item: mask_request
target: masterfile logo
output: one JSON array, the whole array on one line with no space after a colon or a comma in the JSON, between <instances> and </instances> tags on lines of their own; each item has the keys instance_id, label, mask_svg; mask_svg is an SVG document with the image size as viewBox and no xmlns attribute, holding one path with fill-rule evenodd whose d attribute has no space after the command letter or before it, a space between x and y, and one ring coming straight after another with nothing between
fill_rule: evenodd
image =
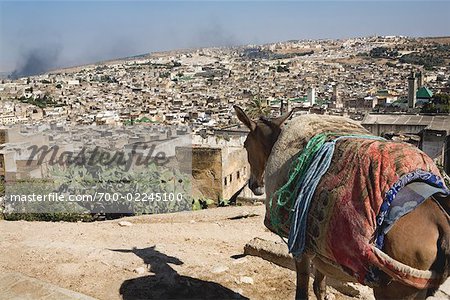
<instances>
[{"instance_id":1,"label":"masterfile logo","mask_svg":"<svg viewBox=\"0 0 450 300\"><path fill-rule=\"evenodd\" d=\"M7 145L5 159L5 213L54 213L58 212L131 214L172 212L191 209L192 203L191 194L192 142L190 129L185 126L140 125L120 127L98 126L80 126L73 128L62 126L35 128L20 126L11 129L10 135L16 143Z\"/></svg>"}]
</instances>

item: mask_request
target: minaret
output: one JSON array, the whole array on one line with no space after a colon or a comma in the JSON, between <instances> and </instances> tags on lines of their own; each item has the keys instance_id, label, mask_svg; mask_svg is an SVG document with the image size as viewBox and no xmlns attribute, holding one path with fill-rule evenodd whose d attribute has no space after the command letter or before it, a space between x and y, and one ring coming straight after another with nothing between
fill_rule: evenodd
<instances>
[{"instance_id":1,"label":"minaret","mask_svg":"<svg viewBox=\"0 0 450 300\"><path fill-rule=\"evenodd\" d=\"M290 103L289 99L283 100L285 99L281 99L280 106L280 115L282 115L290 111L291 107L290 108Z\"/></svg>"},{"instance_id":2,"label":"minaret","mask_svg":"<svg viewBox=\"0 0 450 300\"><path fill-rule=\"evenodd\" d=\"M333 101L336 108L342 108L343 106L341 99L339 95L339 84L337 83L333 85L333 89L332 100Z\"/></svg>"},{"instance_id":3,"label":"minaret","mask_svg":"<svg viewBox=\"0 0 450 300\"><path fill-rule=\"evenodd\" d=\"M422 71L420 71L416 74L417 82L417 88L420 89L423 85L423 76Z\"/></svg>"},{"instance_id":4,"label":"minaret","mask_svg":"<svg viewBox=\"0 0 450 300\"><path fill-rule=\"evenodd\" d=\"M411 73L408 79L408 107L410 108L414 108L416 104L416 99L417 83L414 72L411 72Z\"/></svg>"},{"instance_id":5,"label":"minaret","mask_svg":"<svg viewBox=\"0 0 450 300\"><path fill-rule=\"evenodd\" d=\"M309 89L308 88L307 96L307 100L310 106L313 106L315 103L315 99L316 95L315 92L315 88L313 87Z\"/></svg>"}]
</instances>

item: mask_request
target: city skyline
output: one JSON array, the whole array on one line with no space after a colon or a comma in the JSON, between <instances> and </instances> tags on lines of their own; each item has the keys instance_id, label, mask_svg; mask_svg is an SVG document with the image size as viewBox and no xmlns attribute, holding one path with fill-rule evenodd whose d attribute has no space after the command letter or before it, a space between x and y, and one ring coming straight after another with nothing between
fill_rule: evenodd
<instances>
[{"instance_id":1,"label":"city skyline","mask_svg":"<svg viewBox=\"0 0 450 300\"><path fill-rule=\"evenodd\" d=\"M149 1L129 2L82 1L76 2L0 1L0 72L20 71L24 68L39 71L84 64L153 52L190 48L260 44L297 39L335 39L376 35L431 36L449 36L450 22L446 15L450 8L450 1L429 2L413 1L343 2L339 1L325 2L314 2L298 1L292 2L258 1L242 2L238 1L164 2Z\"/></svg>"}]
</instances>

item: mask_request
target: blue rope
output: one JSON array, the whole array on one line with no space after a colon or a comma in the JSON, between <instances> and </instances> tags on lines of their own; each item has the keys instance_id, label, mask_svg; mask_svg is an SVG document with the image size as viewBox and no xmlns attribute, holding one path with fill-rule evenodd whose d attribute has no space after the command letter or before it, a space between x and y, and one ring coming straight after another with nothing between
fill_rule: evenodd
<instances>
[{"instance_id":1,"label":"blue rope","mask_svg":"<svg viewBox=\"0 0 450 300\"><path fill-rule=\"evenodd\" d=\"M293 210L293 219L291 223L288 239L288 244L289 252L295 256L299 256L304 252L306 236L306 224L309 207L311 200L322 177L327 171L329 169L334 152L336 143L339 139L354 138L380 140L385 140L384 138L375 136L355 135L348 135L344 136L341 136L331 141L324 143L315 155L303 178L300 179L295 189L299 192Z\"/></svg>"}]
</instances>

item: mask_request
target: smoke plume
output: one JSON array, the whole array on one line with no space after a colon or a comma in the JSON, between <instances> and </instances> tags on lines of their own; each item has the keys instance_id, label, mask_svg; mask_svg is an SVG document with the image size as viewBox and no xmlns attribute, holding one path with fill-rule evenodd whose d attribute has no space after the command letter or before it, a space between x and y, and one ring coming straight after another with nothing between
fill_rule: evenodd
<instances>
[{"instance_id":1,"label":"smoke plume","mask_svg":"<svg viewBox=\"0 0 450 300\"><path fill-rule=\"evenodd\" d=\"M56 67L57 67L58 59L60 55L61 51L61 47L44 47L42 48L31 49L23 53L23 54L18 64L18 67L11 73L10 77L13 79L41 74L46 72Z\"/></svg>"}]
</instances>

